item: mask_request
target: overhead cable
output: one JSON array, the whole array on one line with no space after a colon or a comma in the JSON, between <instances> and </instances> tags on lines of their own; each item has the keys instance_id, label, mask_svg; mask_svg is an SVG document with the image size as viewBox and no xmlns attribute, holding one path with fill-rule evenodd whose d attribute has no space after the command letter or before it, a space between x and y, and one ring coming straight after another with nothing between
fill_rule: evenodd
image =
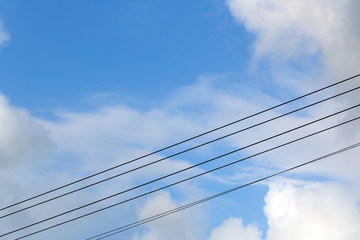
<instances>
[{"instance_id":1,"label":"overhead cable","mask_svg":"<svg viewBox=\"0 0 360 240\"><path fill-rule=\"evenodd\" d=\"M181 183L218 170L229 166L243 161L263 154L285 146L299 141L329 130L346 124L360 119L360 117L356 117L349 120L345 121L324 129L314 132L310 134L296 139L279 145L263 151L227 164L221 166L201 173L196 175L176 182L156 189L136 196L108 206L79 216L59 223L28 234L18 239L24 238L56 227L88 216L105 210L145 196L159 191L176 185ZM104 198L99 200L79 207L59 214L25 226L9 232L0 235L2 237L25 229L39 224L80 209L101 201L105 200ZM105 198L107 199L114 196L114 195ZM332 116L339 113L333 113ZM330 116L329 114L325 119ZM360 107L360 104L356 105ZM319 119L314 121L320 121ZM309 125L309 123L304 125Z\"/></svg>"},{"instance_id":2,"label":"overhead cable","mask_svg":"<svg viewBox=\"0 0 360 240\"><path fill-rule=\"evenodd\" d=\"M295 166L276 173L256 180L248 183L211 196L193 202L152 216L114 229L88 238L85 240L101 240L120 233L131 229L136 227L169 215L203 203L219 197L249 186L271 178L279 175L318 161L348 151L352 149L360 146L360 142L349 146L330 153L328 154L312 160Z\"/></svg>"},{"instance_id":3,"label":"overhead cable","mask_svg":"<svg viewBox=\"0 0 360 240\"><path fill-rule=\"evenodd\" d=\"M165 157L156 160L126 171L112 176L87 185L73 190L59 195L42 201L25 207L9 213L0 216L0 219L7 217L12 215L29 209L55 200L74 193L96 185L110 180L124 175L135 171L149 166L160 162L170 158L190 151L209 144L234 135L248 130L281 118L294 113L316 105L338 97L347 94L356 90L360 89L360 86L353 88L348 90L334 95L305 106L288 112L269 119L253 125L241 129L230 133L212 140L206 142L187 149Z\"/></svg>"},{"instance_id":4,"label":"overhead cable","mask_svg":"<svg viewBox=\"0 0 360 240\"><path fill-rule=\"evenodd\" d=\"M131 163L163 151L182 144L200 137L216 131L234 124L245 120L272 110L298 100L332 87L349 81L360 76L359 74L353 76L334 83L318 89L298 97L292 99L282 103L266 109L247 116L245 117L229 123L213 129L197 135L168 146L152 152L139 157L106 169L87 176L71 182L52 189L36 195L9 205L4 207L0 208L0 212L1 211L20 204L40 197L59 190L91 178L120 167Z\"/></svg>"}]
</instances>

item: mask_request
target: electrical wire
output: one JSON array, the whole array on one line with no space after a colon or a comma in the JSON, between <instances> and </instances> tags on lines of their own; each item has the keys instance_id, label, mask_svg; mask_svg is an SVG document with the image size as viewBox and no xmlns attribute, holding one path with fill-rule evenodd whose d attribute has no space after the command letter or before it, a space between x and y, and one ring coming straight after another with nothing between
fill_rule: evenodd
<instances>
[{"instance_id":1,"label":"electrical wire","mask_svg":"<svg viewBox=\"0 0 360 240\"><path fill-rule=\"evenodd\" d=\"M348 90L334 95L297 109L288 112L280 115L261 122L239 130L206 142L187 149L171 155L167 156L151 162L132 169L126 171L93 183L73 190L51 198L42 201L23 208L0 216L0 219L7 217L12 215L32 208L52 201L71 194L85 189L96 185L127 174L143 168L165 160L170 158L184 153L206 145L234 135L270 122L281 118L294 113L316 105L357 90L360 89L360 86L353 88Z\"/></svg>"},{"instance_id":2,"label":"electrical wire","mask_svg":"<svg viewBox=\"0 0 360 240\"><path fill-rule=\"evenodd\" d=\"M196 167L215 160L242 150L259 144L288 133L310 125L339 114L350 110L360 106L360 103L349 108L347 108L337 112L315 120L302 125L280 133L264 139L232 151L191 166L183 169L164 176L158 178L136 186L117 193L100 199L92 202L70 210L64 212L53 216L48 218L26 226L20 229L24 229L53 219L84 208L100 202L114 197L133 190L147 185L161 180L174 175ZM203 175L223 168L234 164L242 160L236 161L205 172L166 186L165 188L184 182ZM160 190L164 188L160 188L149 192L146 195ZM131 200L125 200L124 203L129 201ZM139 197L135 197L131 199L136 199ZM138 196L144 196L143 195Z\"/></svg>"},{"instance_id":3,"label":"electrical wire","mask_svg":"<svg viewBox=\"0 0 360 240\"><path fill-rule=\"evenodd\" d=\"M256 180L243 185L241 185L223 192L204 198L199 200L164 212L129 224L114 229L91 237L85 240L101 240L128 230L147 223L169 215L186 209L200 204L219 197L225 195L243 188L260 182L271 178L276 176L310 164L341 153L348 151L352 149L360 146L360 142L349 146L330 153L326 155L320 157L295 166L265 177Z\"/></svg>"},{"instance_id":4,"label":"electrical wire","mask_svg":"<svg viewBox=\"0 0 360 240\"><path fill-rule=\"evenodd\" d=\"M139 157L106 169L87 176L71 182L52 189L36 195L28 198L6 206L1 208L0 207L0 211L4 210L29 201L40 197L67 187L99 175L112 170L139 160L155 154L190 141L200 137L216 131L234 124L256 116L272 110L298 100L332 87L346 82L356 78L360 76L359 74L353 76L334 83L318 89L293 99L287 101L266 109L247 116L243 118L237 120L221 126L210 130L192 137L178 142L176 143L160 149L149 153Z\"/></svg>"},{"instance_id":5,"label":"electrical wire","mask_svg":"<svg viewBox=\"0 0 360 240\"><path fill-rule=\"evenodd\" d=\"M327 128L323 129L302 137L271 148L258 153L221 166L204 172L199 174L182 180L148 192L136 196L122 201L94 211L79 216L59 223L42 229L31 233L16 239L21 239L56 227L88 216L105 210L125 203L156 192L195 178L209 173L237 163L260 155L274 150L304 139L329 130L343 125L360 119L360 117L357 117L337 124ZM48 218L34 223L20 228L0 235L0 237L6 236L8 235L22 230L39 224L50 220L77 210L86 206L90 206L88 204Z\"/></svg>"}]
</instances>

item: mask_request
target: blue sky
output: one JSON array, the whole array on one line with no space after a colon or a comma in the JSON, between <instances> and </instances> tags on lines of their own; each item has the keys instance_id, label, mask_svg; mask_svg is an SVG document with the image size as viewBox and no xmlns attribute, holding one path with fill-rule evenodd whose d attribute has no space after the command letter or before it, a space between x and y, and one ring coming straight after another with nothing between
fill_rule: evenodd
<instances>
[{"instance_id":1,"label":"blue sky","mask_svg":"<svg viewBox=\"0 0 360 240\"><path fill-rule=\"evenodd\" d=\"M134 158L279 103L333 82L358 74L360 58L360 31L357 25L359 3L355 0L338 1L256 0L143 1L137 0L114 1L42 1L0 0L0 192L6 193L0 202L3 206ZM145 225L108 239L153 240L177 239L212 240L229 239L268 240L299 239L322 240L354 240L360 237L358 151L354 150L346 154L263 183L234 193L168 218ZM124 205L28 238L33 239L82 239L228 189L325 154L358 141L357 122L283 148ZM359 93L355 92L317 106L154 165L43 206L0 220L0 234L112 194L249 144L358 103ZM356 109L341 115L193 169L177 177L170 178L71 214L70 218L199 173L247 156L355 116L359 113ZM171 154L310 103L357 85L358 79L338 87L238 124L106 174L110 176L130 168ZM62 217L57 220L4 238L11 239L69 218ZM101 178L83 182L89 184Z\"/></svg>"},{"instance_id":2,"label":"blue sky","mask_svg":"<svg viewBox=\"0 0 360 240\"><path fill-rule=\"evenodd\" d=\"M7 29L11 30L12 42L2 50L1 67L2 91L12 96L12 102L29 108L34 111L58 105L72 106L92 94L99 93L117 94L121 101L151 101L155 104L180 86L191 84L198 75L228 72L241 72L246 68L250 50L251 36L242 28L235 24L223 2L209 1L199 1L192 3L185 1L170 2L156 1L149 3L141 1L64 1L50 2L46 1L22 2L3 1L1 12ZM14 67L20 71L13 71Z\"/></svg>"}]
</instances>

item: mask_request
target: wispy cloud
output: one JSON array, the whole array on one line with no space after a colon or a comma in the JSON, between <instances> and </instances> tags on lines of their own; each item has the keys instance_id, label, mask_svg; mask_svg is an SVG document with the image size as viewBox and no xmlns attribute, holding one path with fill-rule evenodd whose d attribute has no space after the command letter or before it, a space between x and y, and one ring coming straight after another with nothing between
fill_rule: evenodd
<instances>
[{"instance_id":1,"label":"wispy cloud","mask_svg":"<svg viewBox=\"0 0 360 240\"><path fill-rule=\"evenodd\" d=\"M11 38L9 33L7 32L9 31L6 31L2 23L0 21L0 46L5 44L9 42Z\"/></svg>"}]
</instances>

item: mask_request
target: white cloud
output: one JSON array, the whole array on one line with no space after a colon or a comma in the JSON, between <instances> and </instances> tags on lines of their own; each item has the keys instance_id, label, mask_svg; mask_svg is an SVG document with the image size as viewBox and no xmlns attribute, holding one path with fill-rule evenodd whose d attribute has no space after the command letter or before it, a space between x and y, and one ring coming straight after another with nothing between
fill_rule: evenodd
<instances>
[{"instance_id":1,"label":"white cloud","mask_svg":"<svg viewBox=\"0 0 360 240\"><path fill-rule=\"evenodd\" d=\"M31 172L32 167L38 163L48 157L54 146L49 136L49 133L27 110L11 106L5 96L0 93L0 192L4 193L1 197L1 207L20 200L28 193L40 184L36 185L33 176L37 174ZM28 215L24 215L20 218L13 218L1 224L0 230L10 230L12 226L22 223L28 219Z\"/></svg>"},{"instance_id":2,"label":"white cloud","mask_svg":"<svg viewBox=\"0 0 360 240\"><path fill-rule=\"evenodd\" d=\"M170 239L179 240L187 239L190 240L194 240L201 239L202 225L198 215L197 216L196 211L189 214L185 212L180 212L170 215L163 219L156 220L145 225L149 228L142 234L138 233L133 236L132 240L166 240ZM176 208L177 206L171 198L170 194L167 192L162 192L157 194L148 200L142 208L139 214L139 219L144 219L169 210Z\"/></svg>"},{"instance_id":3,"label":"white cloud","mask_svg":"<svg viewBox=\"0 0 360 240\"><path fill-rule=\"evenodd\" d=\"M193 128L192 123L180 115L170 115L161 109L152 109L148 111L140 111L121 105L110 107L103 107L98 110L86 113L66 112L58 113L59 120L51 122L43 122L52 131L55 140L61 148L84 153L92 153L92 149L88 149L89 145L98 146L98 144L106 146L107 150L116 144L117 147L120 143L129 146L136 146L140 148L150 149L156 147L162 146L186 134L190 134ZM182 125L181 130L175 126Z\"/></svg>"},{"instance_id":4,"label":"white cloud","mask_svg":"<svg viewBox=\"0 0 360 240\"><path fill-rule=\"evenodd\" d=\"M42 158L52 149L53 145L49 137L49 132L32 117L26 110L14 107L9 104L7 99L2 95L0 95L0 158L1 166L3 167L16 165L20 163L29 163Z\"/></svg>"},{"instance_id":5,"label":"white cloud","mask_svg":"<svg viewBox=\"0 0 360 240\"><path fill-rule=\"evenodd\" d=\"M330 182L324 183L296 183L290 179L281 179L271 183L268 193L266 194L264 210L268 223L268 228L265 237L261 237L262 233L256 226L252 225L244 226L241 218L230 217L213 230L208 240L228 239L271 240L286 240L290 239L299 240L357 240L360 236L360 210L357 197L349 186L342 184Z\"/></svg>"},{"instance_id":6,"label":"white cloud","mask_svg":"<svg viewBox=\"0 0 360 240\"><path fill-rule=\"evenodd\" d=\"M342 17L344 8L346 5L346 1L328 1L322 0L308 1L282 0L278 1L272 0L257 0L253 1L235 0L229 0L228 4L233 15L239 22L244 24L249 31L255 32L258 36L258 41L256 44L256 55L260 57L269 53L275 54L279 53L291 56L301 54L305 49L306 53L312 54L324 48L331 46L338 36L333 34L341 31L343 21Z\"/></svg>"},{"instance_id":7,"label":"white cloud","mask_svg":"<svg viewBox=\"0 0 360 240\"><path fill-rule=\"evenodd\" d=\"M355 240L360 238L360 210L357 204L357 198L352 194L350 189L342 185L329 183L305 185L297 187L291 184L276 183L271 185L265 199L266 204L264 209L268 222L267 240L283 240L288 239L301 240L305 239L312 240Z\"/></svg>"},{"instance_id":8,"label":"white cloud","mask_svg":"<svg viewBox=\"0 0 360 240\"><path fill-rule=\"evenodd\" d=\"M359 41L360 43L360 32L358 27L359 17L355 9L359 9L359 2L356 0L339 1L335 0L306 0L302 1L292 0L256 0L252 1L242 0L228 0L227 3L234 18L257 36L257 40L255 44L255 58L260 59L268 55L281 59L297 58L299 56L321 54L325 65L326 71L331 76L337 78L351 75L357 73L359 68L360 52Z\"/></svg>"},{"instance_id":9,"label":"white cloud","mask_svg":"<svg viewBox=\"0 0 360 240\"><path fill-rule=\"evenodd\" d=\"M229 240L227 239L236 240L261 240L261 231L257 229L257 227L253 225L244 226L241 218L236 218L232 217L225 220L221 225L217 227L212 231L210 236L207 240Z\"/></svg>"},{"instance_id":10,"label":"white cloud","mask_svg":"<svg viewBox=\"0 0 360 240\"><path fill-rule=\"evenodd\" d=\"M231 13L238 23L244 25L247 30L255 34L256 38L254 46L254 57L256 61L262 60L271 65L274 59L285 63L303 61L302 56L320 56L320 61L323 67L319 82L319 73L314 77L313 72L289 66L278 68L274 67L275 81L279 87L286 85L290 90L297 89L315 89L321 81L322 86L326 84L323 80L330 81L337 81L358 73L360 66L360 31L358 27L359 17L355 9L359 9L359 1L355 0L338 1L334 0L306 0L302 1L292 0L256 0L252 1L240 0L228 0L227 3ZM335 133L323 138L319 137L317 141L322 143L322 148L326 149L325 153L318 152L319 147L311 144L302 145L301 149L307 149L307 153L318 153L319 156L334 149L353 143L358 140L359 133L353 130L359 124L352 124L347 127L340 128ZM341 161L331 161L323 167L310 167L314 173L329 173L333 176L360 181L353 168L346 167L350 164L358 166L357 156L358 150L351 154L343 154L343 159L347 164ZM351 106L359 103L359 96L358 91L336 100L332 103L320 108L316 108L317 113L324 114L333 112L339 109ZM276 155L271 155L274 163L278 163L278 167L296 162L296 158L305 159L311 158L311 155L305 155L291 147L291 151ZM287 126L293 122L299 122L311 120L320 115L312 111L310 115L303 117L287 118L282 125ZM293 72L297 72L299 76L295 81L285 81L280 73L289 70ZM355 80L336 89L347 89L358 85ZM320 68L317 62L311 59L305 58L307 64L313 64L314 69ZM347 114L348 118L358 116L360 110L355 110ZM267 128L263 132L272 131ZM329 92L323 96L330 96ZM240 138L239 143L244 141Z\"/></svg>"}]
</instances>

